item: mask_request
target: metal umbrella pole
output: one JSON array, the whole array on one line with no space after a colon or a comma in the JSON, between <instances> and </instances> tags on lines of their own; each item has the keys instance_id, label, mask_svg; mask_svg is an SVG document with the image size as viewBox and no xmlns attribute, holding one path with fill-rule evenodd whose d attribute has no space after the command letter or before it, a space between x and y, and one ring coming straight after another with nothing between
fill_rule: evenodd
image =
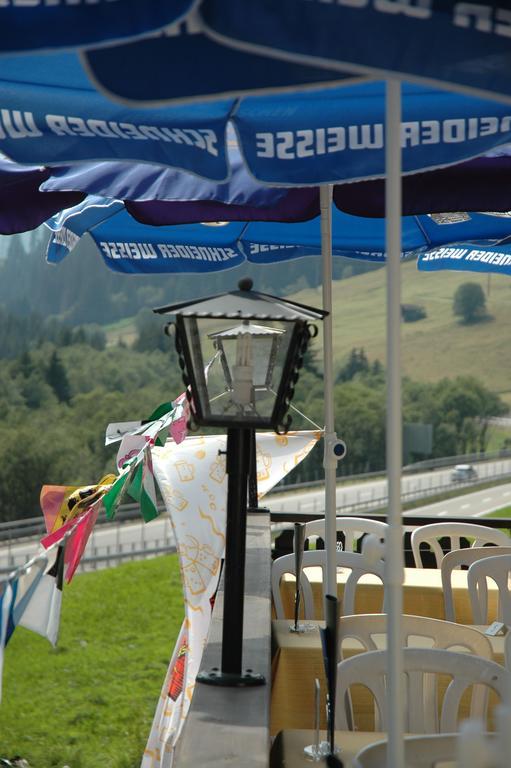
<instances>
[{"instance_id":1,"label":"metal umbrella pole","mask_svg":"<svg viewBox=\"0 0 511 768\"><path fill-rule=\"evenodd\" d=\"M335 452L336 446L340 446L335 430L333 386L334 386L333 365L332 300L332 196L333 190L332 185L321 185L320 190L322 278L323 309L328 313L324 319L323 324L324 393L324 423L325 427L324 442L325 496L325 547L327 555L325 586L324 594L337 595L336 568L335 554L336 550L336 472L338 457Z\"/></svg>"},{"instance_id":2,"label":"metal umbrella pole","mask_svg":"<svg viewBox=\"0 0 511 768\"><path fill-rule=\"evenodd\" d=\"M401 86L398 80L388 80L386 84L386 132L385 137L386 185L385 189L386 207L387 306L387 406L386 455L388 486L388 528L385 553L385 585L388 598L387 644L388 651L388 683L387 696L388 718L388 743L387 768L404 768L403 699L402 684L403 674L402 629L404 564L403 555L401 505L402 437L401 360L400 326L401 322L401 288L400 284L401 234Z\"/></svg>"}]
</instances>

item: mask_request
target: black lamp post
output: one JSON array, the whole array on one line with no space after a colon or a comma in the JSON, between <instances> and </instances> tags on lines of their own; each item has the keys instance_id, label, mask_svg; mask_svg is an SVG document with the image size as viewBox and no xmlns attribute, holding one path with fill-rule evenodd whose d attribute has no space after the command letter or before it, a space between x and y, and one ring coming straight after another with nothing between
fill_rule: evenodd
<instances>
[{"instance_id":1,"label":"black lamp post","mask_svg":"<svg viewBox=\"0 0 511 768\"><path fill-rule=\"evenodd\" d=\"M221 669L199 674L197 679L206 684L237 686L257 685L265 682L262 675L242 669L242 648L247 494L252 435L256 428L272 429L279 433L287 433L292 419L287 413L309 341L318 331L311 321L322 320L326 313L311 307L253 291L250 278L239 282L239 290L217 296L155 309L157 313L175 315L175 341L189 401L192 421L201 426L227 427L227 445L226 468L228 477L223 626ZM167 333L172 325L166 325Z\"/></svg>"}]
</instances>

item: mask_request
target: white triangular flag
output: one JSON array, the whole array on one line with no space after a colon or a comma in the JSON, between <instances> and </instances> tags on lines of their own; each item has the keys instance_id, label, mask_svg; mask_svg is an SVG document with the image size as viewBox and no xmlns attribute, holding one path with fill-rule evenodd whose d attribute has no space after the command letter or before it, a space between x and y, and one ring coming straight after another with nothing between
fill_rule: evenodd
<instances>
[{"instance_id":1,"label":"white triangular flag","mask_svg":"<svg viewBox=\"0 0 511 768\"><path fill-rule=\"evenodd\" d=\"M55 557L51 565L42 576L27 605L18 623L25 628L43 636L48 639L53 646L57 644L60 622L64 560L64 548L60 546L56 548Z\"/></svg>"},{"instance_id":2,"label":"white triangular flag","mask_svg":"<svg viewBox=\"0 0 511 768\"><path fill-rule=\"evenodd\" d=\"M167 510L171 518L181 567L186 617L183 627L186 632L186 640L181 634L173 655L140 768L172 768L175 747L189 708L209 629L212 610L211 602L216 592L225 544L225 525L227 492L226 453L226 435L209 436L189 437L179 444L168 441L165 446L152 448L154 473ZM256 434L256 451L258 498L262 497L307 456L321 436L320 432L303 431L282 435L263 433Z\"/></svg>"}]
</instances>

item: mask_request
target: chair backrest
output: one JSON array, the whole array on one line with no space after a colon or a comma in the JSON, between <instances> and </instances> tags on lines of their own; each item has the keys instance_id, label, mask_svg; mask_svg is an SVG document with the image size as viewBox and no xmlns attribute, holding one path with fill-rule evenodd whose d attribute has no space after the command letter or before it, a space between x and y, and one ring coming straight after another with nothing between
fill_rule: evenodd
<instances>
[{"instance_id":1,"label":"chair backrest","mask_svg":"<svg viewBox=\"0 0 511 768\"><path fill-rule=\"evenodd\" d=\"M508 670L511 671L511 631L508 631L505 637L504 644L504 651L505 665Z\"/></svg>"},{"instance_id":2,"label":"chair backrest","mask_svg":"<svg viewBox=\"0 0 511 768\"><path fill-rule=\"evenodd\" d=\"M362 576L366 574L375 574L383 583L384 569L384 561L371 562L361 553L338 551L336 555L336 564L337 568L349 569L350 573L345 582L342 603L342 614L351 614L355 612L355 598L357 585ZM311 585L304 569L312 567L321 567L322 573L323 595L325 591L326 550L313 550L303 552L301 581L305 619L323 618L315 615L313 593ZM295 554L289 554L276 559L272 564L271 585L276 617L280 619L286 618L280 590L280 582L284 574L295 574Z\"/></svg>"},{"instance_id":3,"label":"chair backrest","mask_svg":"<svg viewBox=\"0 0 511 768\"><path fill-rule=\"evenodd\" d=\"M457 730L460 701L464 693L473 685L484 685L495 691L502 700L511 681L511 674L495 662L469 654L434 648L404 648L403 653L403 665L406 681L406 700L403 707L405 732L418 733L451 733ZM349 728L350 712L344 704L350 687L357 684L364 686L371 692L379 717L379 728L387 731L388 721L386 706L386 691L388 664L386 651L368 651L339 662L336 701L336 727L345 731ZM478 717L485 722L487 714L487 698L471 696L470 717ZM442 699L440 714L438 704L438 686L429 685L433 674L437 683L439 675L451 678Z\"/></svg>"},{"instance_id":4,"label":"chair backrest","mask_svg":"<svg viewBox=\"0 0 511 768\"><path fill-rule=\"evenodd\" d=\"M473 627L427 617L404 615L402 619L403 634L402 647L429 647L447 650L463 649L468 652L487 659L492 660L493 656L491 641L478 630ZM376 638L385 636L387 632L387 614L360 614L359 615L345 616L339 625L340 659L344 658L343 649L343 643L348 637L357 640L362 646L364 651L385 650L382 645L378 646Z\"/></svg>"},{"instance_id":5,"label":"chair backrest","mask_svg":"<svg viewBox=\"0 0 511 768\"><path fill-rule=\"evenodd\" d=\"M491 578L496 584L498 588L498 619L507 625L511 625L511 591L509 581L511 573L511 555L500 555L479 560L472 564L468 570L467 579L474 624L488 624L488 597L487 578Z\"/></svg>"},{"instance_id":6,"label":"chair backrest","mask_svg":"<svg viewBox=\"0 0 511 768\"><path fill-rule=\"evenodd\" d=\"M343 549L349 552L357 552L357 547L359 539L366 534L374 534L383 539L385 538L388 527L387 523L366 518L352 517L336 517L336 531L344 534L345 541ZM305 539L314 536L320 536L324 541L325 535L325 520L322 518L305 523Z\"/></svg>"},{"instance_id":7,"label":"chair backrest","mask_svg":"<svg viewBox=\"0 0 511 768\"><path fill-rule=\"evenodd\" d=\"M442 587L444 598L444 617L446 621L455 622L456 620L451 575L453 570L465 566L469 566L481 559L498 555L511 554L511 546L507 547L488 546L486 547L474 547L455 550L446 554L441 561L441 571Z\"/></svg>"},{"instance_id":8,"label":"chair backrest","mask_svg":"<svg viewBox=\"0 0 511 768\"><path fill-rule=\"evenodd\" d=\"M436 768L437 765L448 762L456 763L458 744L458 734L429 734L420 736L407 736L404 740L404 746L405 764L407 768ZM352 761L352 768L381 768L386 765L387 751L387 740L382 740L364 747L355 757ZM490 743L496 741L496 734L480 734L485 741Z\"/></svg>"},{"instance_id":9,"label":"chair backrest","mask_svg":"<svg viewBox=\"0 0 511 768\"><path fill-rule=\"evenodd\" d=\"M423 567L420 548L421 544L427 544L435 556L437 569L439 568L444 555L438 539L449 538L450 542L449 551L461 549L461 539L474 539L472 546L478 547L487 544L502 546L509 546L511 542L510 538L504 531L473 523L460 522L460 523L440 522L422 526L413 530L411 537L412 550L416 567Z\"/></svg>"}]
</instances>

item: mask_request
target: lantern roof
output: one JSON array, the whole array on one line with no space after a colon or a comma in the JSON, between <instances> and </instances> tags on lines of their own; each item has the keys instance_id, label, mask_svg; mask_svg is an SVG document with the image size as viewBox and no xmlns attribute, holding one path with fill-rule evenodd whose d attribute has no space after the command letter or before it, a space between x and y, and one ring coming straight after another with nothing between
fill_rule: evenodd
<instances>
[{"instance_id":1,"label":"lantern roof","mask_svg":"<svg viewBox=\"0 0 511 768\"><path fill-rule=\"evenodd\" d=\"M239 290L187 302L183 302L153 309L157 314L178 314L185 317L189 316L234 319L281 320L322 320L329 312L295 302L252 290L253 281L249 278L243 278L238 285Z\"/></svg>"}]
</instances>

